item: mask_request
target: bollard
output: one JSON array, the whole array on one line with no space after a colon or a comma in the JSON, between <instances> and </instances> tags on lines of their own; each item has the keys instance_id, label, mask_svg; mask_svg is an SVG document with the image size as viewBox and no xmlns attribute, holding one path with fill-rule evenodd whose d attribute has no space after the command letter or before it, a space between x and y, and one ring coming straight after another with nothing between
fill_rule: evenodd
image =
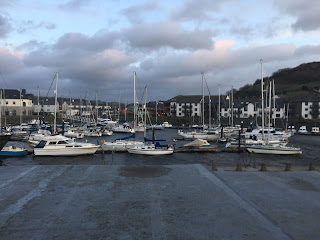
<instances>
[{"instance_id":1,"label":"bollard","mask_svg":"<svg viewBox=\"0 0 320 240\"><path fill-rule=\"evenodd\" d=\"M286 163L285 171L291 171L291 164L290 163Z\"/></svg>"},{"instance_id":2,"label":"bollard","mask_svg":"<svg viewBox=\"0 0 320 240\"><path fill-rule=\"evenodd\" d=\"M217 171L217 168L215 163L213 163L212 166L212 171Z\"/></svg>"},{"instance_id":3,"label":"bollard","mask_svg":"<svg viewBox=\"0 0 320 240\"><path fill-rule=\"evenodd\" d=\"M236 169L236 171L238 171L242 172L242 167L240 163L238 163Z\"/></svg>"},{"instance_id":4,"label":"bollard","mask_svg":"<svg viewBox=\"0 0 320 240\"><path fill-rule=\"evenodd\" d=\"M315 166L314 166L313 162L311 162L309 167L309 171L314 171L315 170Z\"/></svg>"},{"instance_id":5,"label":"bollard","mask_svg":"<svg viewBox=\"0 0 320 240\"><path fill-rule=\"evenodd\" d=\"M267 171L266 164L263 163L261 166L260 172L261 171Z\"/></svg>"}]
</instances>

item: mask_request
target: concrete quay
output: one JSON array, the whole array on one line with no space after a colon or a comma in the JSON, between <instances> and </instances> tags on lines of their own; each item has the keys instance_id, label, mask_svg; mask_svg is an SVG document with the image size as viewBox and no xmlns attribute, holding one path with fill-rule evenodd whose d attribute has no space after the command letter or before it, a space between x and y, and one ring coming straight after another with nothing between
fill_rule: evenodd
<instances>
[{"instance_id":1,"label":"concrete quay","mask_svg":"<svg viewBox=\"0 0 320 240\"><path fill-rule=\"evenodd\" d=\"M199 164L187 165L119 166L91 165L0 166L0 240L11 239L238 239L320 239L320 213L320 171L262 172L211 171L208 167Z\"/></svg>"}]
</instances>

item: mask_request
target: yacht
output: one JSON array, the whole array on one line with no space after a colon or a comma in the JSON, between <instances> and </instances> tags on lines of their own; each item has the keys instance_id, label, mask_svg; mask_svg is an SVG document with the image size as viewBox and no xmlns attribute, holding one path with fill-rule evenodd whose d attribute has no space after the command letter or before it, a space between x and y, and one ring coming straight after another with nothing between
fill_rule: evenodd
<instances>
[{"instance_id":1,"label":"yacht","mask_svg":"<svg viewBox=\"0 0 320 240\"><path fill-rule=\"evenodd\" d=\"M163 124L162 125L166 128L172 128L172 124L171 124L168 122L163 122Z\"/></svg>"},{"instance_id":2,"label":"yacht","mask_svg":"<svg viewBox=\"0 0 320 240\"><path fill-rule=\"evenodd\" d=\"M281 145L253 145L249 146L246 148L248 152L252 153L263 154L267 154L286 155L293 155L302 154L302 152L301 148L284 146L280 144Z\"/></svg>"},{"instance_id":3,"label":"yacht","mask_svg":"<svg viewBox=\"0 0 320 240\"><path fill-rule=\"evenodd\" d=\"M69 129L68 131L64 132L64 136L70 138L75 138L79 139L84 138L84 134L79 132L75 129Z\"/></svg>"},{"instance_id":4,"label":"yacht","mask_svg":"<svg viewBox=\"0 0 320 240\"><path fill-rule=\"evenodd\" d=\"M206 140L211 141L217 140L220 136L216 131L210 131L204 130L200 131L184 132L182 130L178 130L178 135L182 136L185 139L202 139Z\"/></svg>"},{"instance_id":5,"label":"yacht","mask_svg":"<svg viewBox=\"0 0 320 240\"><path fill-rule=\"evenodd\" d=\"M65 137L61 135L56 135L54 136L49 136L40 141L38 145L35 146L34 151L34 155L37 156L72 156L85 155L94 154L100 146L95 144L74 142L69 138Z\"/></svg>"},{"instance_id":6,"label":"yacht","mask_svg":"<svg viewBox=\"0 0 320 240\"><path fill-rule=\"evenodd\" d=\"M171 146L167 146L163 147L152 144L145 143L141 145L136 145L132 147L128 147L127 150L128 152L132 154L147 155L166 155L173 154L174 150L175 149Z\"/></svg>"}]
</instances>

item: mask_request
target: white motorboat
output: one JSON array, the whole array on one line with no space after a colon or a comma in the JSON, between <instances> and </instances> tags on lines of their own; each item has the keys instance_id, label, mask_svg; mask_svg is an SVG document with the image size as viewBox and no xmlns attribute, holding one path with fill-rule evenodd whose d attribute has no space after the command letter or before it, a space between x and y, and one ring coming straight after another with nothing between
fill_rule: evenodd
<instances>
[{"instance_id":1,"label":"white motorboat","mask_svg":"<svg viewBox=\"0 0 320 240\"><path fill-rule=\"evenodd\" d=\"M51 135L51 132L47 130L44 130L40 129L36 132L33 132L28 138L27 136L27 140L30 146L33 147L37 145L40 141L47 137Z\"/></svg>"},{"instance_id":2,"label":"white motorboat","mask_svg":"<svg viewBox=\"0 0 320 240\"><path fill-rule=\"evenodd\" d=\"M207 130L201 131L183 132L182 130L178 130L178 135L182 136L185 139L202 139L210 141L213 141L219 138L221 136L215 131L205 131Z\"/></svg>"},{"instance_id":3,"label":"white motorboat","mask_svg":"<svg viewBox=\"0 0 320 240\"><path fill-rule=\"evenodd\" d=\"M120 125L118 126L114 126L112 129L113 132L122 133L134 133L135 131L134 129L124 125Z\"/></svg>"},{"instance_id":4,"label":"white motorboat","mask_svg":"<svg viewBox=\"0 0 320 240\"><path fill-rule=\"evenodd\" d=\"M109 130L106 128L102 130L102 135L105 136L112 136L113 135L113 131Z\"/></svg>"},{"instance_id":5,"label":"white motorboat","mask_svg":"<svg viewBox=\"0 0 320 240\"><path fill-rule=\"evenodd\" d=\"M127 151L127 148L132 147L138 145L142 145L145 143L140 141L126 140L117 140L113 142L106 142L104 141L100 142L101 146L104 151Z\"/></svg>"},{"instance_id":6,"label":"white motorboat","mask_svg":"<svg viewBox=\"0 0 320 240\"><path fill-rule=\"evenodd\" d=\"M94 154L100 146L95 144L74 142L69 139L69 138L59 135L54 135L56 136L49 136L39 142L39 143L34 149L34 155L37 156L72 156L85 155Z\"/></svg>"},{"instance_id":7,"label":"white motorboat","mask_svg":"<svg viewBox=\"0 0 320 240\"><path fill-rule=\"evenodd\" d=\"M172 128L172 124L171 124L168 122L163 122L162 126L164 126L166 128Z\"/></svg>"},{"instance_id":8,"label":"white motorboat","mask_svg":"<svg viewBox=\"0 0 320 240\"><path fill-rule=\"evenodd\" d=\"M284 146L280 145L251 145L246 148L250 153L267 154L286 155L291 155L302 154L302 152L301 148L291 147Z\"/></svg>"},{"instance_id":9,"label":"white motorboat","mask_svg":"<svg viewBox=\"0 0 320 240\"><path fill-rule=\"evenodd\" d=\"M154 144L146 144L146 143L142 145L136 145L132 147L128 147L127 150L127 151L132 154L147 155L168 155L173 154L174 150L173 147L156 147L156 145Z\"/></svg>"},{"instance_id":10,"label":"white motorboat","mask_svg":"<svg viewBox=\"0 0 320 240\"><path fill-rule=\"evenodd\" d=\"M84 134L77 131L78 130L72 129L67 130L69 131L64 132L64 136L70 138L75 138L79 139L84 138Z\"/></svg>"},{"instance_id":11,"label":"white motorboat","mask_svg":"<svg viewBox=\"0 0 320 240\"><path fill-rule=\"evenodd\" d=\"M95 129L85 129L87 130L83 130L82 132L84 136L91 137L101 137L102 135L103 134L99 131Z\"/></svg>"},{"instance_id":12,"label":"white motorboat","mask_svg":"<svg viewBox=\"0 0 320 240\"><path fill-rule=\"evenodd\" d=\"M158 130L163 130L165 127L161 124L154 124L150 126L151 129Z\"/></svg>"}]
</instances>

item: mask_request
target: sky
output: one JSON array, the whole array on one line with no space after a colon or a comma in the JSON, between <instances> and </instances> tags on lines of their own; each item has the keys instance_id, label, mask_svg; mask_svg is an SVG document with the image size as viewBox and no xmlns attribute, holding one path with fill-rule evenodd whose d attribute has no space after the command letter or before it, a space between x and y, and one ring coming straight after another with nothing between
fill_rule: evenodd
<instances>
[{"instance_id":1,"label":"sky","mask_svg":"<svg viewBox=\"0 0 320 240\"><path fill-rule=\"evenodd\" d=\"M127 1L121 0L0 0L0 88L23 89L36 95L39 87L41 96L53 96L55 73L59 72L58 97L64 97L98 99L102 101L114 101L133 102L133 74L135 70L138 101L142 101L144 88L147 85L147 101L167 100L177 95L202 95L202 72L207 83L206 94L217 95L220 87L223 94L233 88L238 89L246 84L251 84L261 77L261 68L260 59L263 59L263 68L264 76L269 76L278 69L295 67L303 63L319 61L320 53L320 1L316 0L158 0L135 0Z\"/></svg>"}]
</instances>

